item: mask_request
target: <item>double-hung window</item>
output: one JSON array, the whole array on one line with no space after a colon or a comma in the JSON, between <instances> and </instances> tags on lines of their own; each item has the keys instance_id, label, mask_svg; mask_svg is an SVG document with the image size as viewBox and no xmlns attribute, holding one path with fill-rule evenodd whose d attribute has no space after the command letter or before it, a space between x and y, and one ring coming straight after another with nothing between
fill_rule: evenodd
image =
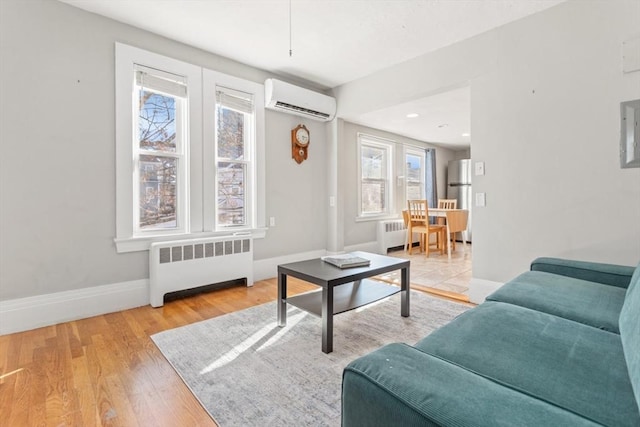
<instances>
[{"instance_id":1,"label":"double-hung window","mask_svg":"<svg viewBox=\"0 0 640 427\"><path fill-rule=\"evenodd\" d=\"M251 150L254 125L254 109L253 94L218 86L216 86L216 156L215 154L217 213L216 218L217 228L228 227L246 226L251 218L250 194L246 194L251 190L248 183L252 181L251 172L252 155Z\"/></svg>"},{"instance_id":2,"label":"double-hung window","mask_svg":"<svg viewBox=\"0 0 640 427\"><path fill-rule=\"evenodd\" d=\"M363 219L372 219L391 215L393 211L392 171L394 142L365 134L359 133L357 138L358 156L358 218Z\"/></svg>"},{"instance_id":3,"label":"double-hung window","mask_svg":"<svg viewBox=\"0 0 640 427\"><path fill-rule=\"evenodd\" d=\"M264 131L264 89L262 85L117 43L116 53L116 243L118 252L145 250L155 240L181 239L241 231L260 237L264 232L264 178Z\"/></svg>"},{"instance_id":4,"label":"double-hung window","mask_svg":"<svg viewBox=\"0 0 640 427\"><path fill-rule=\"evenodd\" d=\"M185 152L187 115L186 110L187 86L185 77L135 65L135 112L134 122L135 134L133 152L135 188L133 193L134 227L136 235L147 231L184 230L185 190L187 159Z\"/></svg>"}]
</instances>

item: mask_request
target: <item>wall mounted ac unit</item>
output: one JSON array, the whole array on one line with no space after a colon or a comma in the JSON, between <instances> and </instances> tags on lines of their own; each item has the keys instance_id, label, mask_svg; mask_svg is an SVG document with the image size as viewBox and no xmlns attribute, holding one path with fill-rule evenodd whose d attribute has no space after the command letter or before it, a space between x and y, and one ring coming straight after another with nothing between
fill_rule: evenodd
<instances>
[{"instance_id":1,"label":"wall mounted ac unit","mask_svg":"<svg viewBox=\"0 0 640 427\"><path fill-rule=\"evenodd\" d=\"M321 121L330 121L335 117L336 111L336 102L335 98L303 88L275 79L267 79L265 82L265 107L274 110L288 113Z\"/></svg>"}]
</instances>

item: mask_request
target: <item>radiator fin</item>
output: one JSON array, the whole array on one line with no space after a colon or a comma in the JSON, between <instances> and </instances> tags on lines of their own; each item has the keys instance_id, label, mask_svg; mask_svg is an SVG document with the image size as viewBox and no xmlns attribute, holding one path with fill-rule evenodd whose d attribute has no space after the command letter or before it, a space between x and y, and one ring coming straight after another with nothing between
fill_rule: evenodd
<instances>
[{"instance_id":1,"label":"radiator fin","mask_svg":"<svg viewBox=\"0 0 640 427\"><path fill-rule=\"evenodd\" d=\"M171 262L171 252L170 248L166 247L164 248L160 248L159 253L159 262L162 263L167 263Z\"/></svg>"},{"instance_id":2,"label":"radiator fin","mask_svg":"<svg viewBox=\"0 0 640 427\"><path fill-rule=\"evenodd\" d=\"M181 261L182 259L182 247L180 246L175 246L171 248L172 255L171 258L172 262Z\"/></svg>"},{"instance_id":3,"label":"radiator fin","mask_svg":"<svg viewBox=\"0 0 640 427\"><path fill-rule=\"evenodd\" d=\"M183 246L183 251L184 261L193 259L193 245L185 245L187 246Z\"/></svg>"},{"instance_id":4,"label":"radiator fin","mask_svg":"<svg viewBox=\"0 0 640 427\"><path fill-rule=\"evenodd\" d=\"M200 259L203 258L204 254L204 245L202 244L196 244L195 246L194 244L195 252L195 257L196 259Z\"/></svg>"}]
</instances>

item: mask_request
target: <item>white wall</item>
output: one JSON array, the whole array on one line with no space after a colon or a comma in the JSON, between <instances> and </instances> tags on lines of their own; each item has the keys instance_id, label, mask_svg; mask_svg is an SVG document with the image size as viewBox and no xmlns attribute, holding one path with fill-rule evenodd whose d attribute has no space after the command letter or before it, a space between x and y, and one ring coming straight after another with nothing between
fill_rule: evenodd
<instances>
[{"instance_id":1,"label":"white wall","mask_svg":"<svg viewBox=\"0 0 640 427\"><path fill-rule=\"evenodd\" d=\"M118 41L218 71L261 83L271 74L54 1L1 0L0 8L0 301L127 282L148 278L148 252L117 254L114 245L115 225L114 42ZM326 200L325 165L325 125L268 110L266 115L267 217L276 217L276 227L269 230L266 238L254 244L256 260L294 253L323 250L326 246L326 224L326 207L319 205L319 200ZM290 129L304 122L311 131L310 159L298 166L290 157Z\"/></svg>"},{"instance_id":2,"label":"white wall","mask_svg":"<svg viewBox=\"0 0 640 427\"><path fill-rule=\"evenodd\" d=\"M640 257L640 169L621 169L619 163L620 119L620 102L640 98L640 72L622 74L621 42L640 32L640 1L593 2L570 2L506 28L502 32L497 48L500 65L472 83L472 111L473 159L485 161L486 176L476 178L477 190L487 192L487 208L474 211L474 276L504 282L526 268L531 259L545 255L636 265Z\"/></svg>"},{"instance_id":3,"label":"white wall","mask_svg":"<svg viewBox=\"0 0 640 427\"><path fill-rule=\"evenodd\" d=\"M268 110L266 117L266 195L267 226L269 217L275 217L276 226L269 228L266 239L256 240L254 258L261 259L322 249L326 248L327 209L326 156L327 149L326 124L291 115ZM310 130L310 142L308 148L308 159L298 165L291 157L291 147L290 130L296 127L301 122Z\"/></svg>"},{"instance_id":4,"label":"white wall","mask_svg":"<svg viewBox=\"0 0 640 427\"><path fill-rule=\"evenodd\" d=\"M357 114L404 102L468 82L471 87L472 160L485 162L486 176L474 178L474 191L487 193L487 207L474 209L473 278L493 283L506 281L528 268L530 261L536 256L555 256L636 265L640 257L640 169L619 169L619 102L640 98L640 72L622 74L621 43L640 32L640 1L597 1L571 1L473 38L336 88L340 115Z\"/></svg>"}]
</instances>

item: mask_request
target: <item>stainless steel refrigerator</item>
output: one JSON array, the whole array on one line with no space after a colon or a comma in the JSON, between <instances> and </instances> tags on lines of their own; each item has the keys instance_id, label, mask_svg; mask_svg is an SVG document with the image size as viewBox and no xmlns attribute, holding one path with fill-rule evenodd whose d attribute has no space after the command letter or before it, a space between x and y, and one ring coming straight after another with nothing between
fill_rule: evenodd
<instances>
[{"instance_id":1,"label":"stainless steel refrigerator","mask_svg":"<svg viewBox=\"0 0 640 427\"><path fill-rule=\"evenodd\" d=\"M460 160L448 161L447 180L447 199L457 199L457 208L462 209L467 209L469 213L468 225L466 235L466 240L470 242L472 239L472 217L471 213L472 199L472 180L471 159L464 159Z\"/></svg>"}]
</instances>

